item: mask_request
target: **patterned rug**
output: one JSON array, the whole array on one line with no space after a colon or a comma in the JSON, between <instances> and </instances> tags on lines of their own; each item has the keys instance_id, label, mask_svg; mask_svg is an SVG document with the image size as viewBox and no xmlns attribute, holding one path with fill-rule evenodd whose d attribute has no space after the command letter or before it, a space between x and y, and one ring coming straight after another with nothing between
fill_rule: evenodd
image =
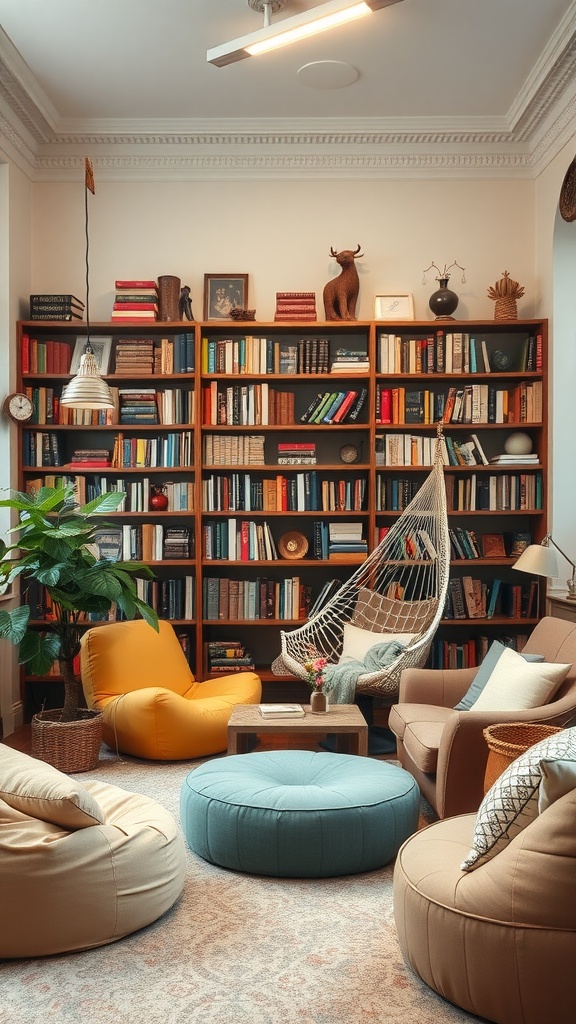
<instances>
[{"instance_id":1,"label":"patterned rug","mask_svg":"<svg viewBox=\"0 0 576 1024\"><path fill-rule=\"evenodd\" d=\"M183 895L171 911L155 924L114 944L81 953L32 960L4 961L0 964L0 1024L152 1024L419 1024L459 1024L480 1020L449 1004L427 987L405 965L396 940L391 897L392 866L357 876L318 880L261 878L215 868L189 852L189 870ZM157 764L103 753L98 770L78 776L79 780L94 778L154 797L178 817L179 792L184 777L198 762Z\"/></svg>"}]
</instances>

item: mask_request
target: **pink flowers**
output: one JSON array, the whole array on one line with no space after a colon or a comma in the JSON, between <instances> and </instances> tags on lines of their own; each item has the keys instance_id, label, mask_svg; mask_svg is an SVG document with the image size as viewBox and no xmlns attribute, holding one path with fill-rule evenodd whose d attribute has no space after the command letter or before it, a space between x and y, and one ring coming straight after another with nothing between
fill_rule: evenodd
<instances>
[{"instance_id":1,"label":"pink flowers","mask_svg":"<svg viewBox=\"0 0 576 1024\"><path fill-rule=\"evenodd\" d=\"M307 682L314 690L323 691L325 682L324 677L324 671L327 665L327 659L323 657L319 657L314 660L310 660L305 663L305 667L307 674Z\"/></svg>"}]
</instances>

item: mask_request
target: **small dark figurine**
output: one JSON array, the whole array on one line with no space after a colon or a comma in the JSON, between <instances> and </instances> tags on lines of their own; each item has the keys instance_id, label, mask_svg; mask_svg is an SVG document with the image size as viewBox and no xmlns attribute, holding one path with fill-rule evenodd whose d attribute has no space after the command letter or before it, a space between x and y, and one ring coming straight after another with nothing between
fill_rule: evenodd
<instances>
[{"instance_id":1,"label":"small dark figurine","mask_svg":"<svg viewBox=\"0 0 576 1024\"><path fill-rule=\"evenodd\" d=\"M190 295L191 290L189 286L183 286L180 291L179 308L180 319L182 320L186 319L192 321L194 320Z\"/></svg>"},{"instance_id":2,"label":"small dark figurine","mask_svg":"<svg viewBox=\"0 0 576 1024\"><path fill-rule=\"evenodd\" d=\"M364 255L359 251L362 246L358 245L355 251L347 250L337 252L331 246L330 254L342 268L340 275L327 283L324 288L323 295L326 320L354 320L356 306L359 290L359 279L355 264L355 258Z\"/></svg>"}]
</instances>

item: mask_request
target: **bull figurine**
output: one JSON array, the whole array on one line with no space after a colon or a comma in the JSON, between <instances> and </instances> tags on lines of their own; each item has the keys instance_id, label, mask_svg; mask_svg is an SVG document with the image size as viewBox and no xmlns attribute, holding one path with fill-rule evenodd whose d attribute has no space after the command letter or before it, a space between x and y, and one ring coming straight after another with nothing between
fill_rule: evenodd
<instances>
[{"instance_id":1,"label":"bull figurine","mask_svg":"<svg viewBox=\"0 0 576 1024\"><path fill-rule=\"evenodd\" d=\"M323 298L326 320L356 320L355 312L359 289L359 278L355 263L355 259L365 255L359 252L361 247L359 244L354 251L348 250L336 251L331 247L330 254L336 261L341 268L339 276L329 281L325 286L323 292Z\"/></svg>"}]
</instances>

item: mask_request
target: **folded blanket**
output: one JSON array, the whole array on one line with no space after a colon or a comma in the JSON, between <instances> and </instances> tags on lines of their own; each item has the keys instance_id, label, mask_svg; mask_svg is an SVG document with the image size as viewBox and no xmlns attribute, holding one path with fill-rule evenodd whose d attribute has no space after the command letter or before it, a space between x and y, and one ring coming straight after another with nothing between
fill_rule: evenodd
<instances>
[{"instance_id":1,"label":"folded blanket","mask_svg":"<svg viewBox=\"0 0 576 1024\"><path fill-rule=\"evenodd\" d=\"M354 702L357 679L362 675L380 671L393 664L404 650L406 646L396 641L390 641L376 644L367 651L363 661L350 659L338 664L328 665L324 671L326 689L330 695L329 699L331 703L349 704Z\"/></svg>"}]
</instances>

